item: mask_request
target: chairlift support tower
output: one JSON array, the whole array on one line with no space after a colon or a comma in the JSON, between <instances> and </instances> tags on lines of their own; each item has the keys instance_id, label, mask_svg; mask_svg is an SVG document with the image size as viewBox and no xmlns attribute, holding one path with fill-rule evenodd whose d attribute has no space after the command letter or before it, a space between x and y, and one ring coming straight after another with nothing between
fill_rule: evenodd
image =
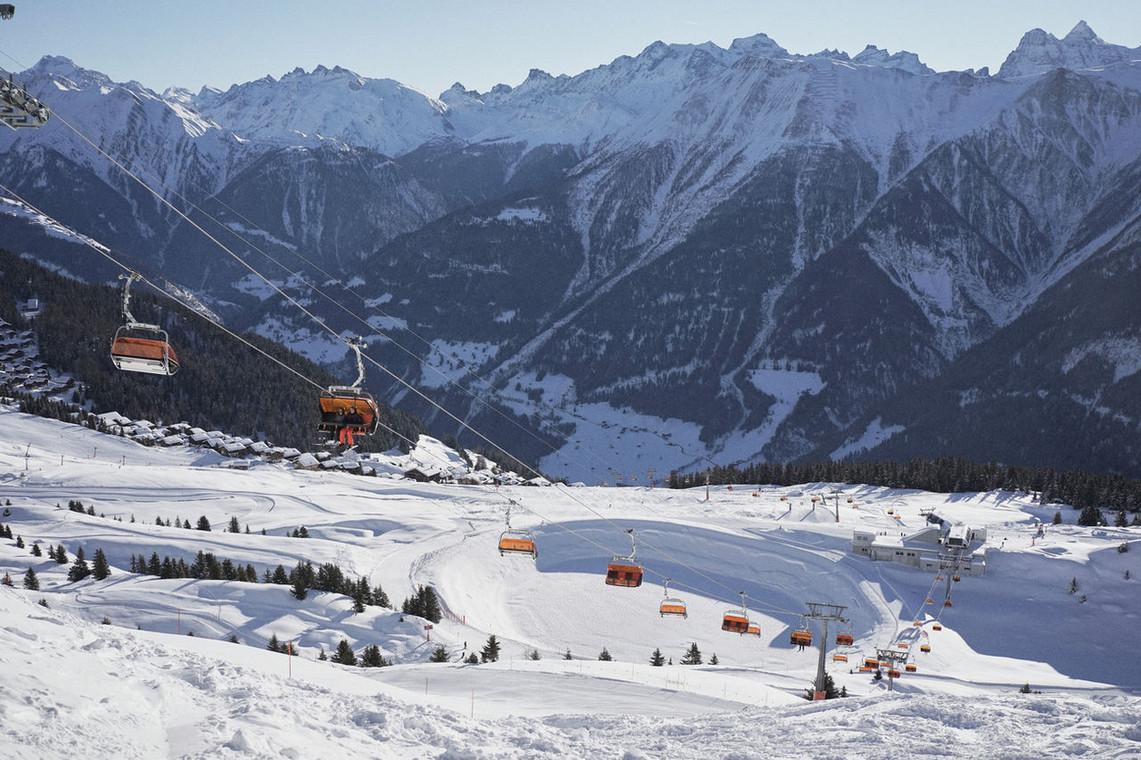
<instances>
[{"instance_id":1,"label":"chairlift support tower","mask_svg":"<svg viewBox=\"0 0 1141 760\"><path fill-rule=\"evenodd\" d=\"M939 555L939 566L940 574L945 578L945 594L944 607L951 607L951 593L953 582L958 581L962 570L969 569L971 561L970 557L964 558L960 551L953 551L948 554Z\"/></svg>"},{"instance_id":2,"label":"chairlift support tower","mask_svg":"<svg viewBox=\"0 0 1141 760\"><path fill-rule=\"evenodd\" d=\"M828 621L834 621L844 623L849 622L841 615L847 606L827 603L807 602L808 612L804 617L822 622L822 631L818 659L818 666L814 686L813 700L824 700L826 693L826 675L825 668L826 648L828 641Z\"/></svg>"},{"instance_id":3,"label":"chairlift support tower","mask_svg":"<svg viewBox=\"0 0 1141 760\"><path fill-rule=\"evenodd\" d=\"M896 663L906 663L910 656L910 653L896 649L884 649L876 648L877 656L880 662L886 661L892 664L888 672L888 687L889 691L893 691L893 686L894 678L891 673L897 672Z\"/></svg>"}]
</instances>

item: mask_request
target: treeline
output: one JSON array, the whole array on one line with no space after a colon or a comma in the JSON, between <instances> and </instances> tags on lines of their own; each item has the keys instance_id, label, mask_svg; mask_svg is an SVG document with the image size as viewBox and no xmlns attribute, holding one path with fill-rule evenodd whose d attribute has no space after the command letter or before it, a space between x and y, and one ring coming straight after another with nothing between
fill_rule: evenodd
<instances>
[{"instance_id":1,"label":"treeline","mask_svg":"<svg viewBox=\"0 0 1141 760\"><path fill-rule=\"evenodd\" d=\"M190 564L181 558L161 557L154 551L149 558L132 554L129 567L132 573L151 575L166 579L184 578L234 581L252 583L262 583L291 586L291 593L299 600L304 600L310 590L335 593L349 597L353 600L355 612L363 612L366 605L391 608L390 599L379 584L373 587L365 576L352 580L335 563L325 563L316 568L309 561L301 561L288 572L281 563L272 571L266 568L260 578L254 566L237 564L228 559L219 559L212 553L200 551Z\"/></svg>"},{"instance_id":2,"label":"treeline","mask_svg":"<svg viewBox=\"0 0 1141 760\"><path fill-rule=\"evenodd\" d=\"M1094 474L1078 470L1063 470L1006 466L993 463L980 464L955 457L947 457L930 460L916 457L903 464L892 461L861 462L847 461L788 464L761 463L744 466L716 466L693 473L671 471L668 483L672 489L703 485L767 484L785 486L817 482L831 482L923 490L940 493L980 492L1000 490L1039 494L1041 503L1069 504L1077 509L1092 507L1133 512L1141 511L1141 482L1128 480L1118 475Z\"/></svg>"},{"instance_id":3,"label":"treeline","mask_svg":"<svg viewBox=\"0 0 1141 760\"><path fill-rule=\"evenodd\" d=\"M122 325L120 290L106 286L85 284L56 274L0 249L0 316L18 326L25 326L14 311L14 302L40 298L42 312L26 326L37 332L41 361L82 381L69 400L75 404L89 403L99 411L117 411L129 417L167 423L183 421L204 429L217 429L304 450L314 447L318 420L317 389L307 378L322 386L342 383L305 358L257 335L245 334L242 338L301 375L295 375L171 299L157 297L140 288L132 291L131 310L138 321L162 326L179 358L180 370L171 378L116 370L109 358L110 344L117 328ZM419 419L381 404L381 428L375 436L359 438L361 450L379 451L397 447L407 450L407 442L428 431ZM28 412L64 419L67 412L54 402L26 401Z\"/></svg>"}]
</instances>

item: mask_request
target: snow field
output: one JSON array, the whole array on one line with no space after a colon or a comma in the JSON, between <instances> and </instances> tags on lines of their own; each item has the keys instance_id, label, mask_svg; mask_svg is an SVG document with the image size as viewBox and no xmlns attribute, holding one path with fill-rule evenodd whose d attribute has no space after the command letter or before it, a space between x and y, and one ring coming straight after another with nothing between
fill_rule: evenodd
<instances>
[{"instance_id":1,"label":"snow field","mask_svg":"<svg viewBox=\"0 0 1141 760\"><path fill-rule=\"evenodd\" d=\"M0 755L59 758L70 747L115 757L725 757L978 757L1135 757L1141 740L1141 666L1128 654L1141 598L1138 528L1077 528L1072 509L1060 508L1068 524L1035 530L1058 510L1017 494L939 494L828 484L781 488L694 489L473 487L424 484L264 465L233 472L217 454L149 448L80 428L0 410L0 503L12 502L1 521L25 540L107 553L113 572L107 581L66 582L67 567L0 540L0 572L10 572L16 587L0 589ZM301 603L284 586L136 576L126 570L131 553L192 558L200 549L262 571L283 564L336 562L346 574L381 584L396 606L420 584L432 584L451 615L426 632L423 620L373 606L356 615L345 596L313 592ZM925 509L990 533L987 573L955 583L953 608L923 604L933 578L912 568L868 561L849 552L852 529L909 532L922 528ZM800 699L815 673L816 651L799 652L787 643L807 600L846 604L856 645L829 649L826 667L852 698L812 704ZM905 641L917 670L888 685L855 671L863 655ZM634 528L647 579L637 590L605 586L602 578L611 555L629 553L626 528ZM396 667L365 670L315 661L344 637L359 650L375 642ZM513 526L534 531L538 560L499 556L495 548L510 498ZM737 606L744 589L760 638L719 631L724 609ZM478 651L492 632L501 641L501 662L468 667L454 662L464 652ZM670 595L687 601L688 619L659 617L663 577L671 577ZM677 664L691 642L721 664L686 667ZM214 525L210 532L154 525L156 518L196 521L202 514ZM264 649L271 634L298 647L293 659ZM27 567L36 568L42 591L20 588ZM647 663L655 646L676 664L656 669ZM443 643L454 663L428 664L428 656ZM67 511L69 498L95 508L96 517ZM232 515L252 533L222 533ZM304 524L309 540L283 535ZM1017 694L1024 682L1043 694ZM604 646L615 661L596 661ZM1081 594L1067 593L1074 576Z\"/></svg>"}]
</instances>

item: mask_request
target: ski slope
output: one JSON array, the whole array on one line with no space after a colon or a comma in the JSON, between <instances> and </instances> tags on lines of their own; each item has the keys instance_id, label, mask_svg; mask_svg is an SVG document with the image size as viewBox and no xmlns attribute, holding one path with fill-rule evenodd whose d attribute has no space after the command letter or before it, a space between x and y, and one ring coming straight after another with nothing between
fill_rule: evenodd
<instances>
[{"instance_id":1,"label":"ski slope","mask_svg":"<svg viewBox=\"0 0 1141 760\"><path fill-rule=\"evenodd\" d=\"M424 484L256 462L246 471L208 450L146 448L128 440L3 409L0 413L0 518L28 547L0 539L0 573L11 574L15 588L0 587L0 757L55 758L80 752L107 757L585 758L834 757L1141 757L1141 660L1135 654L1141 596L1141 528L1078 528L1074 511L1061 506L1064 525L1049 525L1058 505L1040 506L1021 493L937 494L837 484L725 489L507 487ZM357 614L344 596L314 592L297 602L287 586L132 575L128 570L131 554L193 558L201 550L263 571L305 560L379 583L396 606L420 584L432 584L448 614L438 625L375 606ZM912 532L932 508L946 519L989 530L987 572L955 583L953 608L924 604L934 579L916 569L869 560L850 553L852 530ZM816 650L801 652L788 643L807 601L845 605L855 645L828 649L827 670L850 697L813 704L802 699L816 672ZM68 566L30 554L32 541L107 554L113 573L104 581L67 582ZM917 670L889 684L853 670L866 654L906 642ZM602 579L611 556L629 554L632 527L647 580L637 589L607 587ZM359 651L374 643L395 666L365 670L316 660L344 637ZM499 556L495 546L510 502L512 526L533 531L539 548L538 560ZM744 590L760 638L721 632L720 615L739 604ZM490 633L501 641L500 662L466 666L459 657L481 648ZM671 596L686 599L688 618L661 618L656 611L668 576ZM681 666L679 661L692 642L719 665ZM202 515L213 524L210 532L155 525L157 518L195 523ZM265 649L270 636L292 643L299 655L291 658ZM28 567L36 569L41 591L21 588ZM429 655L442 643L454 661L430 664ZM68 511L71 498L94 508L95 516ZM655 647L674 664L650 667ZM250 533L222 532L232 516ZM304 524L311 538L287 537ZM604 647L614 661L596 659Z\"/></svg>"}]
</instances>

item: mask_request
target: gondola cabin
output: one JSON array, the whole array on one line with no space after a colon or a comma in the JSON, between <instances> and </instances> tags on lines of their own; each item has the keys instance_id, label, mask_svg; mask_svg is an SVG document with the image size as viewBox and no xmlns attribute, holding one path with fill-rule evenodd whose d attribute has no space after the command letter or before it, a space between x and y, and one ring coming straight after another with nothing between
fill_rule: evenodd
<instances>
[{"instance_id":1,"label":"gondola cabin","mask_svg":"<svg viewBox=\"0 0 1141 760\"><path fill-rule=\"evenodd\" d=\"M687 618L687 608L684 601L680 599L668 598L664 598L660 604L659 612L661 617L670 616Z\"/></svg>"},{"instance_id":2,"label":"gondola cabin","mask_svg":"<svg viewBox=\"0 0 1141 760\"><path fill-rule=\"evenodd\" d=\"M902 649L907 649L909 648L909 644L905 642L898 642L897 646Z\"/></svg>"},{"instance_id":3,"label":"gondola cabin","mask_svg":"<svg viewBox=\"0 0 1141 760\"><path fill-rule=\"evenodd\" d=\"M790 633L790 643L795 646L804 647L812 646L812 632L808 630L798 629Z\"/></svg>"},{"instance_id":4,"label":"gondola cabin","mask_svg":"<svg viewBox=\"0 0 1141 760\"><path fill-rule=\"evenodd\" d=\"M935 623L931 628L935 631L939 631L943 630L943 628L940 623Z\"/></svg>"},{"instance_id":5,"label":"gondola cabin","mask_svg":"<svg viewBox=\"0 0 1141 760\"><path fill-rule=\"evenodd\" d=\"M946 599L943 605L945 607L952 607L953 605L950 599Z\"/></svg>"},{"instance_id":6,"label":"gondola cabin","mask_svg":"<svg viewBox=\"0 0 1141 760\"><path fill-rule=\"evenodd\" d=\"M746 631L745 630L746 635L751 635L755 636L760 637L761 631L758 624L750 623Z\"/></svg>"},{"instance_id":7,"label":"gondola cabin","mask_svg":"<svg viewBox=\"0 0 1141 760\"><path fill-rule=\"evenodd\" d=\"M723 615L722 631L734 632L743 634L748 632L749 626L749 622L747 614L745 610L729 610Z\"/></svg>"},{"instance_id":8,"label":"gondola cabin","mask_svg":"<svg viewBox=\"0 0 1141 760\"><path fill-rule=\"evenodd\" d=\"M901 675L900 671L893 669L889 669L888 674L889 678L895 679L900 677Z\"/></svg>"},{"instance_id":9,"label":"gondola cabin","mask_svg":"<svg viewBox=\"0 0 1141 760\"><path fill-rule=\"evenodd\" d=\"M499 552L501 556L513 555L518 556L528 556L533 559L537 558L537 550L534 539L530 534L524 531L508 530L501 535L498 546Z\"/></svg>"},{"instance_id":10,"label":"gondola cabin","mask_svg":"<svg viewBox=\"0 0 1141 760\"><path fill-rule=\"evenodd\" d=\"M913 673L917 672L917 666L912 664L907 664L905 667L905 671L909 673Z\"/></svg>"},{"instance_id":11,"label":"gondola cabin","mask_svg":"<svg viewBox=\"0 0 1141 760\"><path fill-rule=\"evenodd\" d=\"M131 328L122 327L117 330L110 349L111 358L116 368L120 370L170 376L175 374L179 368L177 355L168 343L165 331L156 331L149 334L154 337L137 337L128 335L124 331Z\"/></svg>"},{"instance_id":12,"label":"gondola cabin","mask_svg":"<svg viewBox=\"0 0 1141 760\"><path fill-rule=\"evenodd\" d=\"M616 560L609 563L605 581L607 585L626 587L637 587L641 585L643 574L641 566L629 563L628 560Z\"/></svg>"},{"instance_id":13,"label":"gondola cabin","mask_svg":"<svg viewBox=\"0 0 1141 760\"><path fill-rule=\"evenodd\" d=\"M863 668L864 667L875 670L879 667L879 663L878 659L874 658L866 658Z\"/></svg>"},{"instance_id":14,"label":"gondola cabin","mask_svg":"<svg viewBox=\"0 0 1141 760\"><path fill-rule=\"evenodd\" d=\"M834 654L832 658L834 662L848 662L848 656L841 654Z\"/></svg>"},{"instance_id":15,"label":"gondola cabin","mask_svg":"<svg viewBox=\"0 0 1141 760\"><path fill-rule=\"evenodd\" d=\"M850 646L854 644L854 638L852 634L845 633L837 634L835 642L837 646Z\"/></svg>"},{"instance_id":16,"label":"gondola cabin","mask_svg":"<svg viewBox=\"0 0 1141 760\"><path fill-rule=\"evenodd\" d=\"M931 649L930 645L926 644L924 644L920 646L920 651L924 653L928 653L932 650Z\"/></svg>"}]
</instances>

